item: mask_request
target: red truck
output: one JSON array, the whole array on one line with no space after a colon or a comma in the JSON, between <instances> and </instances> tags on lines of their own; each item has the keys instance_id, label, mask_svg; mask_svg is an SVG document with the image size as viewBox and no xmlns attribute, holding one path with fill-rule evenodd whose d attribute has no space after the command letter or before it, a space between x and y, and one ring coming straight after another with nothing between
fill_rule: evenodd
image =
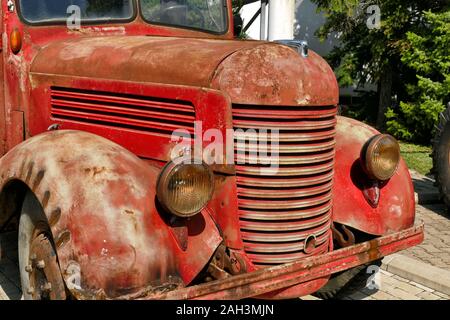
<instances>
[{"instance_id":1,"label":"red truck","mask_svg":"<svg viewBox=\"0 0 450 320\"><path fill-rule=\"evenodd\" d=\"M315 293L343 273L419 243L423 240L423 225L415 225L415 207L413 185L405 162L401 159L397 140L359 122L337 115L338 84L330 66L303 42L287 41L276 43L235 39L231 0L41 0L1 0L0 111L0 230L18 229L18 252L23 298L30 299L238 299L242 298L285 299ZM276 144L277 167L268 166L261 155L251 152L260 144ZM207 162L201 150L207 150L213 140L208 132L221 134L228 153L217 148ZM242 144L238 132L248 135ZM263 130L277 133L258 134Z\"/></svg>"}]
</instances>

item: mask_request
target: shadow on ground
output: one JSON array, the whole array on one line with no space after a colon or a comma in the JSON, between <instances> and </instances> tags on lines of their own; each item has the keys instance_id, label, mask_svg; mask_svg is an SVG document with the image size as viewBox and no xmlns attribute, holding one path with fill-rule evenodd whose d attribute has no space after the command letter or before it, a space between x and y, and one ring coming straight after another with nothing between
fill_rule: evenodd
<instances>
[{"instance_id":1,"label":"shadow on ground","mask_svg":"<svg viewBox=\"0 0 450 320\"><path fill-rule=\"evenodd\" d=\"M22 294L20 288L20 277L18 264L17 249L17 232L10 233L0 234L0 286L4 292L9 298L11 300L17 300L21 299Z\"/></svg>"}]
</instances>

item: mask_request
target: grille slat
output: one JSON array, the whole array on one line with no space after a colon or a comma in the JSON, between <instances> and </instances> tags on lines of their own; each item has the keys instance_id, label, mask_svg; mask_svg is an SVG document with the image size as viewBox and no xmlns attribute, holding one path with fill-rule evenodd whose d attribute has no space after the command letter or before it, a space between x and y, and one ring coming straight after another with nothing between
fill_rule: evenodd
<instances>
[{"instance_id":1,"label":"grille slat","mask_svg":"<svg viewBox=\"0 0 450 320\"><path fill-rule=\"evenodd\" d=\"M300 251L304 249L304 242L295 242L291 243L287 243L272 243L270 244L252 243L251 246L246 246L245 248L248 252L253 253L260 253L273 254L278 253L295 252ZM327 241L327 234L325 233L317 239L317 245L322 244Z\"/></svg>"},{"instance_id":2,"label":"grille slat","mask_svg":"<svg viewBox=\"0 0 450 320\"><path fill-rule=\"evenodd\" d=\"M235 132L235 152L238 200L241 235L247 255L254 264L261 267L290 262L308 256L327 252L331 233L331 215L336 126L336 106L313 107L257 106L235 105L233 109L233 121ZM304 241L311 236L316 236L316 248L308 254L304 252ZM272 169L274 157L272 151L278 152L278 167ZM267 154L258 154L261 141L269 149L263 149ZM278 138L278 147L271 149L273 140ZM268 130L267 134L259 135L260 130ZM269 130L278 130L275 135Z\"/></svg>"},{"instance_id":3,"label":"grille slat","mask_svg":"<svg viewBox=\"0 0 450 320\"><path fill-rule=\"evenodd\" d=\"M305 240L308 236L313 235L319 237L324 234L329 230L331 225L329 222L324 225L306 230L294 232L284 232L280 231L276 232L257 232L247 231L243 230L241 233L244 241L258 242L265 243L274 243L287 242L300 241Z\"/></svg>"},{"instance_id":4,"label":"grille slat","mask_svg":"<svg viewBox=\"0 0 450 320\"><path fill-rule=\"evenodd\" d=\"M310 121L306 120L300 121L301 120L291 121L283 121L281 122L273 121L261 123L261 121L253 120L238 119L234 120L234 125L240 129L273 130L277 130L281 131L286 130L298 130L298 128L302 128L302 130L311 130L324 129L329 128L336 125L336 118L328 118L321 121Z\"/></svg>"},{"instance_id":5,"label":"grille slat","mask_svg":"<svg viewBox=\"0 0 450 320\"><path fill-rule=\"evenodd\" d=\"M241 226L242 230L259 232L260 231L272 231L276 232L283 231L289 231L308 230L325 223L330 219L330 214L326 214L315 218L311 218L305 221L297 221L293 220L285 222L286 221L268 223L267 221L247 220L241 219Z\"/></svg>"},{"instance_id":6,"label":"grille slat","mask_svg":"<svg viewBox=\"0 0 450 320\"><path fill-rule=\"evenodd\" d=\"M311 144L305 144L307 143L299 144L290 144L286 145L278 144L280 145L273 144L266 147L269 151L272 148L281 154L290 153L308 153L326 151L334 148L335 144L335 140L330 140L332 141L318 142ZM239 154L244 154L248 152L255 152L259 151L261 147L257 143L251 142L244 143L239 141L235 143L235 151Z\"/></svg>"},{"instance_id":7,"label":"grille slat","mask_svg":"<svg viewBox=\"0 0 450 320\"><path fill-rule=\"evenodd\" d=\"M319 195L319 196L303 198L298 200L282 199L277 200L271 199L266 200L245 198L238 194L239 202L239 207L245 209L254 209L259 210L270 209L277 210L302 209L319 205L331 200L332 195L330 190L326 195Z\"/></svg>"},{"instance_id":8,"label":"grille slat","mask_svg":"<svg viewBox=\"0 0 450 320\"><path fill-rule=\"evenodd\" d=\"M261 198L262 199L272 198L277 199L283 198L285 199L290 198L309 197L324 193L330 190L332 186L332 182L330 181L325 184L317 186L302 188L286 188L274 190L269 188L250 188L248 187L244 188L238 186L238 192L241 197Z\"/></svg>"},{"instance_id":9,"label":"grille slat","mask_svg":"<svg viewBox=\"0 0 450 320\"><path fill-rule=\"evenodd\" d=\"M284 155L278 156L278 162L280 166L297 165L301 165L322 162L334 159L334 150L323 153L319 153L304 155L286 156ZM236 163L241 164L269 163L271 163L272 158L269 156L260 156L252 154L246 154L248 155L241 154L237 154L235 158Z\"/></svg>"},{"instance_id":10,"label":"grille slat","mask_svg":"<svg viewBox=\"0 0 450 320\"><path fill-rule=\"evenodd\" d=\"M65 108L73 110L82 110L94 113L96 112L103 113L123 115L127 115L131 117L147 118L154 119L158 119L167 121L171 121L188 122L192 120L192 115L186 115L173 113L169 114L166 112L161 112L150 109L135 109L128 106L124 107L123 106L105 105L100 105L93 103L72 101L57 99L52 99L51 101L52 105L56 107Z\"/></svg>"},{"instance_id":11,"label":"grille slat","mask_svg":"<svg viewBox=\"0 0 450 320\"><path fill-rule=\"evenodd\" d=\"M288 133L280 131L277 136L280 143L293 142L310 142L314 141L321 140L333 139L337 132L333 129L329 130L317 130L315 131L311 130L304 132L296 131L294 136L292 133ZM271 141L272 139L270 131L265 135L257 135L253 132L249 131L244 132L236 131L235 136L236 140L240 139L244 139L262 142L263 141Z\"/></svg>"},{"instance_id":12,"label":"grille slat","mask_svg":"<svg viewBox=\"0 0 450 320\"><path fill-rule=\"evenodd\" d=\"M258 211L244 210L240 210L240 219L249 219L261 221L280 221L298 219L302 219L311 218L319 215L323 215L327 213L331 210L331 203L327 203L313 208L309 208L301 210L280 211L278 210Z\"/></svg>"},{"instance_id":13,"label":"grille slat","mask_svg":"<svg viewBox=\"0 0 450 320\"><path fill-rule=\"evenodd\" d=\"M181 111L189 113L193 113L192 105L188 102L178 101L169 102L169 100L157 99L142 96L134 97L130 95L122 95L106 92L85 91L69 88L63 88L51 87L51 93L52 97L70 101L76 99L95 101L100 102L105 104L110 103L117 103L125 105L129 105L169 110L178 112Z\"/></svg>"},{"instance_id":14,"label":"grille slat","mask_svg":"<svg viewBox=\"0 0 450 320\"><path fill-rule=\"evenodd\" d=\"M324 173L329 171L333 169L334 165L331 161L324 164L316 164L309 166L282 167L277 168L273 167L259 166L241 166L237 165L236 170L238 174L242 174L260 176L272 176L276 175L277 177L286 176L291 176L312 175Z\"/></svg>"},{"instance_id":15,"label":"grille slat","mask_svg":"<svg viewBox=\"0 0 450 320\"><path fill-rule=\"evenodd\" d=\"M326 182L331 180L334 172L330 171L323 174L311 176L279 177L270 176L270 177L255 176L251 176L240 174L237 177L238 185L253 187L268 187L278 189L276 188L291 187L297 187L308 186L312 185Z\"/></svg>"},{"instance_id":16,"label":"grille slat","mask_svg":"<svg viewBox=\"0 0 450 320\"><path fill-rule=\"evenodd\" d=\"M259 119L275 119L273 118L282 119L287 119L294 120L299 118L298 110L293 109L291 110L283 110L280 108L279 110L273 109L265 110L256 116ZM300 119L312 119L317 120L317 119L334 117L335 110L328 112L312 111L314 112L303 111ZM242 119L244 118L255 119L255 111L247 109L234 109L234 114L236 119Z\"/></svg>"},{"instance_id":17,"label":"grille slat","mask_svg":"<svg viewBox=\"0 0 450 320\"><path fill-rule=\"evenodd\" d=\"M51 116L56 120L63 120L78 123L87 123L95 125L124 128L149 133L163 134L170 137L175 130L186 130L192 135L194 131L195 111L193 106L190 102L147 97L117 94L105 92L89 91L67 88L63 88L51 87Z\"/></svg>"},{"instance_id":18,"label":"grille slat","mask_svg":"<svg viewBox=\"0 0 450 320\"><path fill-rule=\"evenodd\" d=\"M283 264L287 263L304 258L309 256L322 254L328 252L328 243L327 241L317 247L311 254L306 254L302 251L294 253L289 252L284 254L255 254L249 253L248 255L249 259L251 259L255 265L264 266Z\"/></svg>"}]
</instances>

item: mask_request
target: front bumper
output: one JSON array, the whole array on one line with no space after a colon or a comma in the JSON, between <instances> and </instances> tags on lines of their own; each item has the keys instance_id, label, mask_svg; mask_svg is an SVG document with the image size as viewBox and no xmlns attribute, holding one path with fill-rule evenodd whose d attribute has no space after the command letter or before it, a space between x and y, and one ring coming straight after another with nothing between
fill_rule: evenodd
<instances>
[{"instance_id":1,"label":"front bumper","mask_svg":"<svg viewBox=\"0 0 450 320\"><path fill-rule=\"evenodd\" d=\"M278 266L257 270L257 271L207 283L175 290L163 293L142 294L126 298L149 299L161 299L180 300L189 299L212 300L232 300L260 296L264 294L317 279L370 262L421 243L424 238L424 225L420 224L411 228L338 250L322 255L307 258L294 262Z\"/></svg>"}]
</instances>

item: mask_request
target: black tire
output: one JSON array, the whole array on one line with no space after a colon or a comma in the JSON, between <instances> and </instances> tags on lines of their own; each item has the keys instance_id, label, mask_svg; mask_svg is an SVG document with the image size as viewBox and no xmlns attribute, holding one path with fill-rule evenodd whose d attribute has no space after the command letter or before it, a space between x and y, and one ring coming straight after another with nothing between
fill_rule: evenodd
<instances>
[{"instance_id":1,"label":"black tire","mask_svg":"<svg viewBox=\"0 0 450 320\"><path fill-rule=\"evenodd\" d=\"M441 197L447 208L450 208L450 103L448 107L440 116L440 121L437 127L436 135L434 139L433 154L433 169L437 185L439 189Z\"/></svg>"},{"instance_id":2,"label":"black tire","mask_svg":"<svg viewBox=\"0 0 450 320\"><path fill-rule=\"evenodd\" d=\"M34 288L30 276L30 272L26 270L30 264L30 253L33 240L38 237L42 237L52 243L52 255L54 259L57 259L53 244L50 228L48 226L48 222L41 205L39 201L31 191L28 191L25 197L22 207L19 225L18 246L18 252L20 275L22 290L22 300L37 300L30 292L30 288ZM53 274L57 274L53 278L56 288L64 288L64 283L58 266L57 268L52 268ZM43 274L44 271L38 271Z\"/></svg>"},{"instance_id":3,"label":"black tire","mask_svg":"<svg viewBox=\"0 0 450 320\"><path fill-rule=\"evenodd\" d=\"M377 260L368 264L359 266L345 271L340 273L334 274L330 279L327 284L314 294L316 296L322 299L326 300L340 298L341 294L350 295L352 291L356 291L365 287L368 279L372 274L367 272L366 271L369 265L381 266L381 260Z\"/></svg>"}]
</instances>

